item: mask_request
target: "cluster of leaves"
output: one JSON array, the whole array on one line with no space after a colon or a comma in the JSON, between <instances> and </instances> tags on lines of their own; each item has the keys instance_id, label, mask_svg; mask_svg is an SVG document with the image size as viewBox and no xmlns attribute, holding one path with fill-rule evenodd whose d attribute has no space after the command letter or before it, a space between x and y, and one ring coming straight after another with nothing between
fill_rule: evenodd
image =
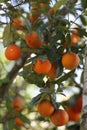
<instances>
[{"instance_id":1,"label":"cluster of leaves","mask_svg":"<svg viewBox=\"0 0 87 130\"><path fill-rule=\"evenodd\" d=\"M68 86L74 86L79 89L81 95L82 87L80 84L84 83L83 82L83 78L82 76L79 84L75 81L75 79L78 75L75 70L67 72L64 69L61 62L62 55L66 52L70 51L74 52L80 56L80 64L77 69L77 70L81 70L83 74L83 57L85 45L85 41L82 37L87 37L87 35L85 27L87 23L86 17L87 11L86 13L87 4L86 0L81 0L76 1L68 0L47 0L49 1L41 0L19 0L21 1L15 0L1 0L0 3L0 9L3 13L2 12L1 16L6 18L6 21L0 21L1 27L5 28L4 29L3 36L3 44L6 48L9 44L14 42L19 44L21 49L22 49L22 55L28 54L28 56L25 63L22 67L22 70L17 72L17 76L18 75L23 78L21 82L26 81L26 85L25 83L22 89L22 87L15 87L16 85L19 86L19 84L17 80L15 81L17 82L12 85L10 83L9 88L10 87L9 91L5 93L5 97L1 105L0 106L1 112L3 107L6 109L3 111L7 111L10 113L10 110L12 113L12 109L10 106L11 99L15 96L15 92L17 94L21 94L21 92L25 92L26 89L29 84L34 84L39 87L41 93L34 97L27 108L27 110L29 114L32 110L32 109L36 110L36 108L31 108L34 106L41 100L44 98L49 97L52 101L54 103L55 107L58 107L64 104L57 102L56 104L56 94L60 94L64 95L63 92L66 87L67 82L68 82ZM53 80L48 77L46 77L46 81L44 80L45 76L46 75L40 74L41 75L37 74L33 71L33 65L38 58L42 59L43 61L46 57L47 58L52 62L50 63L56 63L58 67L57 72L57 78ZM32 49L28 47L27 46L25 42L25 37L28 32L33 32L31 31L35 30L43 40L44 42L42 46L40 48L36 49ZM39 9L37 10L41 11L41 15L35 23L31 23L29 19L29 17L33 2L34 3L38 6L41 2L47 5L47 8L43 9ZM15 126L13 118L13 113L9 118L7 112L6 115L5 115L0 114L3 119L3 121L6 117L7 120L6 120L2 122L0 119L0 123L1 122L5 124L3 128L5 130L11 129L12 130ZM80 38L81 36L81 41L77 44L73 46L72 47L71 40L71 35L73 25L77 27L78 27L78 31ZM27 24L23 27L14 28L12 24L14 18L16 18L17 17L21 17L23 21ZM3 85L9 83L9 77L0 80L0 89L3 89ZM25 117L27 116L25 116L26 109L22 115L18 114L18 115L24 122L28 123L31 121ZM52 15L51 16L48 12L51 5L54 10L54 14ZM69 18L71 14L75 17L75 21L70 21ZM64 43L66 40L67 42L68 47L64 47ZM81 25L76 22L77 19L81 20ZM16 65L20 64L20 60L14 63ZM81 7L77 7L79 2L81 3ZM57 84L59 88L55 89L55 88L55 84ZM26 6L30 7L25 11ZM78 14L78 10L82 14L80 15ZM42 121L40 120L38 116L36 120ZM23 97L27 98L26 93ZM12 120L6 121L9 119L12 118ZM71 127L67 128L71 130ZM20 129L19 127L15 129ZM58 129L56 128L51 128L54 129ZM68 15L68 19L66 18ZM34 54L33 58L32 54ZM29 108L30 110L29 112L28 110ZM42 118L42 120L46 120L44 119ZM24 5L24 7L21 6ZM3 5L4 2L4 7Z\"/></svg>"}]
</instances>

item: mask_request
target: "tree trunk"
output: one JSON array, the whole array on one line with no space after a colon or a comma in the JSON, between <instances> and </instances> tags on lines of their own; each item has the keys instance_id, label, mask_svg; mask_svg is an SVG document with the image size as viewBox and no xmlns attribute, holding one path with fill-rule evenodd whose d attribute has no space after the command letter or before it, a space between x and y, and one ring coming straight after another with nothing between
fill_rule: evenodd
<instances>
[{"instance_id":1,"label":"tree trunk","mask_svg":"<svg viewBox=\"0 0 87 130\"><path fill-rule=\"evenodd\" d=\"M84 65L85 63L84 68L84 79L83 92L82 96L83 98L83 102L82 111L81 124L80 130L87 130L87 46L86 44L85 53L85 61Z\"/></svg>"}]
</instances>

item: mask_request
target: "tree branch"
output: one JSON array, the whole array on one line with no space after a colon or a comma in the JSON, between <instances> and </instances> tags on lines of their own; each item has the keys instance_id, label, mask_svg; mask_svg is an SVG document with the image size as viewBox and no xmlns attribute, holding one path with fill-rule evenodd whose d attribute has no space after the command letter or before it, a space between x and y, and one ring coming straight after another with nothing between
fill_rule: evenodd
<instances>
[{"instance_id":1,"label":"tree branch","mask_svg":"<svg viewBox=\"0 0 87 130\"><path fill-rule=\"evenodd\" d=\"M7 76L9 80L1 85L0 90L0 102L1 104L2 100L10 87L13 81L17 75L19 70L23 67L27 59L28 55L26 54L27 55L23 55L21 58L21 64L19 65L16 64L13 68L7 75Z\"/></svg>"}]
</instances>

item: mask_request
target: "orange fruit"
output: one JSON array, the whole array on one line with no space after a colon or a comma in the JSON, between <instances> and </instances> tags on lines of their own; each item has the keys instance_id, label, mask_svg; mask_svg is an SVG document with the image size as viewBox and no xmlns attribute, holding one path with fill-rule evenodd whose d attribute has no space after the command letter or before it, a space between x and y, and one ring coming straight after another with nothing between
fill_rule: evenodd
<instances>
[{"instance_id":1,"label":"orange fruit","mask_svg":"<svg viewBox=\"0 0 87 130\"><path fill-rule=\"evenodd\" d=\"M20 47L14 44L10 44L6 49L5 51L5 55L8 60L18 60L19 59L21 55L21 51Z\"/></svg>"},{"instance_id":2,"label":"orange fruit","mask_svg":"<svg viewBox=\"0 0 87 130\"><path fill-rule=\"evenodd\" d=\"M50 100L46 99L44 100L42 100L38 105L38 112L39 112L41 116L46 117L50 116L54 111L54 107Z\"/></svg>"},{"instance_id":3,"label":"orange fruit","mask_svg":"<svg viewBox=\"0 0 87 130\"><path fill-rule=\"evenodd\" d=\"M40 11L36 8L33 8L31 11L32 16L36 16L37 18L41 15Z\"/></svg>"},{"instance_id":4,"label":"orange fruit","mask_svg":"<svg viewBox=\"0 0 87 130\"><path fill-rule=\"evenodd\" d=\"M71 36L71 44L72 46L77 44L81 39L79 35L78 34L78 29L76 29L74 28L72 33ZM65 48L68 48L69 47L67 43L68 42L64 42L63 44Z\"/></svg>"},{"instance_id":5,"label":"orange fruit","mask_svg":"<svg viewBox=\"0 0 87 130\"><path fill-rule=\"evenodd\" d=\"M11 103L12 108L17 112L19 112L23 110L24 106L24 101L20 96L16 96L18 97L15 97Z\"/></svg>"},{"instance_id":6,"label":"orange fruit","mask_svg":"<svg viewBox=\"0 0 87 130\"><path fill-rule=\"evenodd\" d=\"M37 9L37 5L36 4L32 4L32 9Z\"/></svg>"},{"instance_id":7,"label":"orange fruit","mask_svg":"<svg viewBox=\"0 0 87 130\"><path fill-rule=\"evenodd\" d=\"M78 35L72 33L71 37L71 41L72 45L74 45L78 43L81 39Z\"/></svg>"},{"instance_id":8,"label":"orange fruit","mask_svg":"<svg viewBox=\"0 0 87 130\"><path fill-rule=\"evenodd\" d=\"M36 22L38 18L39 18L41 14L39 10L38 9L37 5L33 4L32 7L31 11L31 15L30 15L29 19L31 22L32 23Z\"/></svg>"},{"instance_id":9,"label":"orange fruit","mask_svg":"<svg viewBox=\"0 0 87 130\"><path fill-rule=\"evenodd\" d=\"M25 22L20 20L19 18L14 18L12 24L14 27L23 26L25 26Z\"/></svg>"},{"instance_id":10,"label":"orange fruit","mask_svg":"<svg viewBox=\"0 0 87 130\"><path fill-rule=\"evenodd\" d=\"M62 63L63 67L64 67L69 70L73 70L74 69L79 65L80 59L78 55L72 52L69 52L65 53L62 57Z\"/></svg>"},{"instance_id":11,"label":"orange fruit","mask_svg":"<svg viewBox=\"0 0 87 130\"><path fill-rule=\"evenodd\" d=\"M75 112L79 112L79 114L82 110L82 97L79 97L76 102L74 106L73 107L73 111Z\"/></svg>"},{"instance_id":12,"label":"orange fruit","mask_svg":"<svg viewBox=\"0 0 87 130\"><path fill-rule=\"evenodd\" d=\"M46 72L46 75L53 79L55 79L57 76L57 71L56 73L57 69L57 65L56 64L52 64L51 68L47 74Z\"/></svg>"},{"instance_id":13,"label":"orange fruit","mask_svg":"<svg viewBox=\"0 0 87 130\"><path fill-rule=\"evenodd\" d=\"M54 14L54 9L52 8L49 9L49 14L52 15Z\"/></svg>"},{"instance_id":14,"label":"orange fruit","mask_svg":"<svg viewBox=\"0 0 87 130\"><path fill-rule=\"evenodd\" d=\"M69 122L69 117L67 112L65 110L59 109L57 110L53 111L55 112L50 116L50 118L52 122L55 126L62 126L66 124L67 124L68 120Z\"/></svg>"},{"instance_id":15,"label":"orange fruit","mask_svg":"<svg viewBox=\"0 0 87 130\"><path fill-rule=\"evenodd\" d=\"M78 29L74 29L71 35L71 41L72 45L74 45L78 43L81 39L79 35L78 34Z\"/></svg>"},{"instance_id":16,"label":"orange fruit","mask_svg":"<svg viewBox=\"0 0 87 130\"><path fill-rule=\"evenodd\" d=\"M69 116L69 121L75 121L76 122L80 120L81 114L80 112L75 112L72 107L67 107L66 110Z\"/></svg>"},{"instance_id":17,"label":"orange fruit","mask_svg":"<svg viewBox=\"0 0 87 130\"><path fill-rule=\"evenodd\" d=\"M37 48L41 46L42 42L39 38L38 34L36 33L38 32L32 31L32 34L28 33L26 36L26 37L25 41L26 39L26 44L31 48Z\"/></svg>"},{"instance_id":18,"label":"orange fruit","mask_svg":"<svg viewBox=\"0 0 87 130\"><path fill-rule=\"evenodd\" d=\"M30 22L33 23L39 18L35 16L30 15L32 16L29 17Z\"/></svg>"},{"instance_id":19,"label":"orange fruit","mask_svg":"<svg viewBox=\"0 0 87 130\"><path fill-rule=\"evenodd\" d=\"M34 68L33 68L36 73L39 74L46 74L50 71L51 67L51 62L47 59L44 61L40 60L42 59L37 59L36 63L34 64Z\"/></svg>"},{"instance_id":20,"label":"orange fruit","mask_svg":"<svg viewBox=\"0 0 87 130\"><path fill-rule=\"evenodd\" d=\"M24 122L18 117L16 117L15 120L16 125L20 126L24 126Z\"/></svg>"},{"instance_id":21,"label":"orange fruit","mask_svg":"<svg viewBox=\"0 0 87 130\"><path fill-rule=\"evenodd\" d=\"M46 4L44 3L40 3L40 8L44 9L46 6Z\"/></svg>"}]
</instances>

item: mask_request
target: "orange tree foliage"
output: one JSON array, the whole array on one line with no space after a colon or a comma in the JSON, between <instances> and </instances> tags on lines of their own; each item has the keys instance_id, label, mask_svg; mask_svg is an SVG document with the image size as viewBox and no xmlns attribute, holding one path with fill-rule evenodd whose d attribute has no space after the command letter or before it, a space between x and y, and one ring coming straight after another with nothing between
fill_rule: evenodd
<instances>
[{"instance_id":1,"label":"orange tree foliage","mask_svg":"<svg viewBox=\"0 0 87 130\"><path fill-rule=\"evenodd\" d=\"M85 16L87 13L87 4L86 0L70 0L18 0L0 0L0 25L3 30L1 41L5 49L4 52L6 57L14 57L12 58L6 58L7 62L12 63L14 60L14 65L10 71L5 72L4 76L0 75L0 125L3 126L3 130L13 130L14 128L17 130L21 130L21 125L25 129L32 129L32 120L28 115L33 112L37 113L36 114L35 119L36 122L41 122L45 121L52 125L47 125L50 126L45 129L49 130L57 129L57 126L64 125L70 130L75 128L79 129L79 123L76 118L76 120L72 119L74 117L70 117L70 120L67 120L70 113L67 115L67 108L75 109L75 113L79 108L80 112L76 114L78 114L80 119L81 113L82 103L77 101L78 97L81 97L82 92L83 80L83 64L84 62L83 57L85 45L85 37L87 37L86 29L85 27L87 23ZM43 118L39 113L37 107L38 104L44 100L50 100L55 110L49 117ZM78 88L79 92L75 94L65 101L61 101L61 102L57 100L58 95L62 95L66 97L67 95L63 93L67 88L71 89L74 88ZM24 93L26 89L30 85L32 86L34 83L39 89L39 94L33 95L32 99ZM64 109L67 119L64 118L64 123L60 118L60 110L60 105ZM77 80L76 82L76 77L78 77L78 71L81 70L81 79L78 84ZM7 48L12 45L17 46L18 50L14 50L11 48L7 53ZM17 96L19 99L24 98L23 103L21 101L17 101L17 103L13 102ZM67 124L72 120L76 125L71 127ZM66 54L74 54L76 56L73 57ZM50 106L47 110L50 112ZM79 105L76 107L75 102ZM69 65L69 71L67 66L67 65ZM5 70L4 66L2 70ZM17 118L16 123L14 122ZM51 115L51 120L49 119ZM67 55L67 57L63 56ZM58 114L58 118L56 117Z\"/></svg>"}]
</instances>

